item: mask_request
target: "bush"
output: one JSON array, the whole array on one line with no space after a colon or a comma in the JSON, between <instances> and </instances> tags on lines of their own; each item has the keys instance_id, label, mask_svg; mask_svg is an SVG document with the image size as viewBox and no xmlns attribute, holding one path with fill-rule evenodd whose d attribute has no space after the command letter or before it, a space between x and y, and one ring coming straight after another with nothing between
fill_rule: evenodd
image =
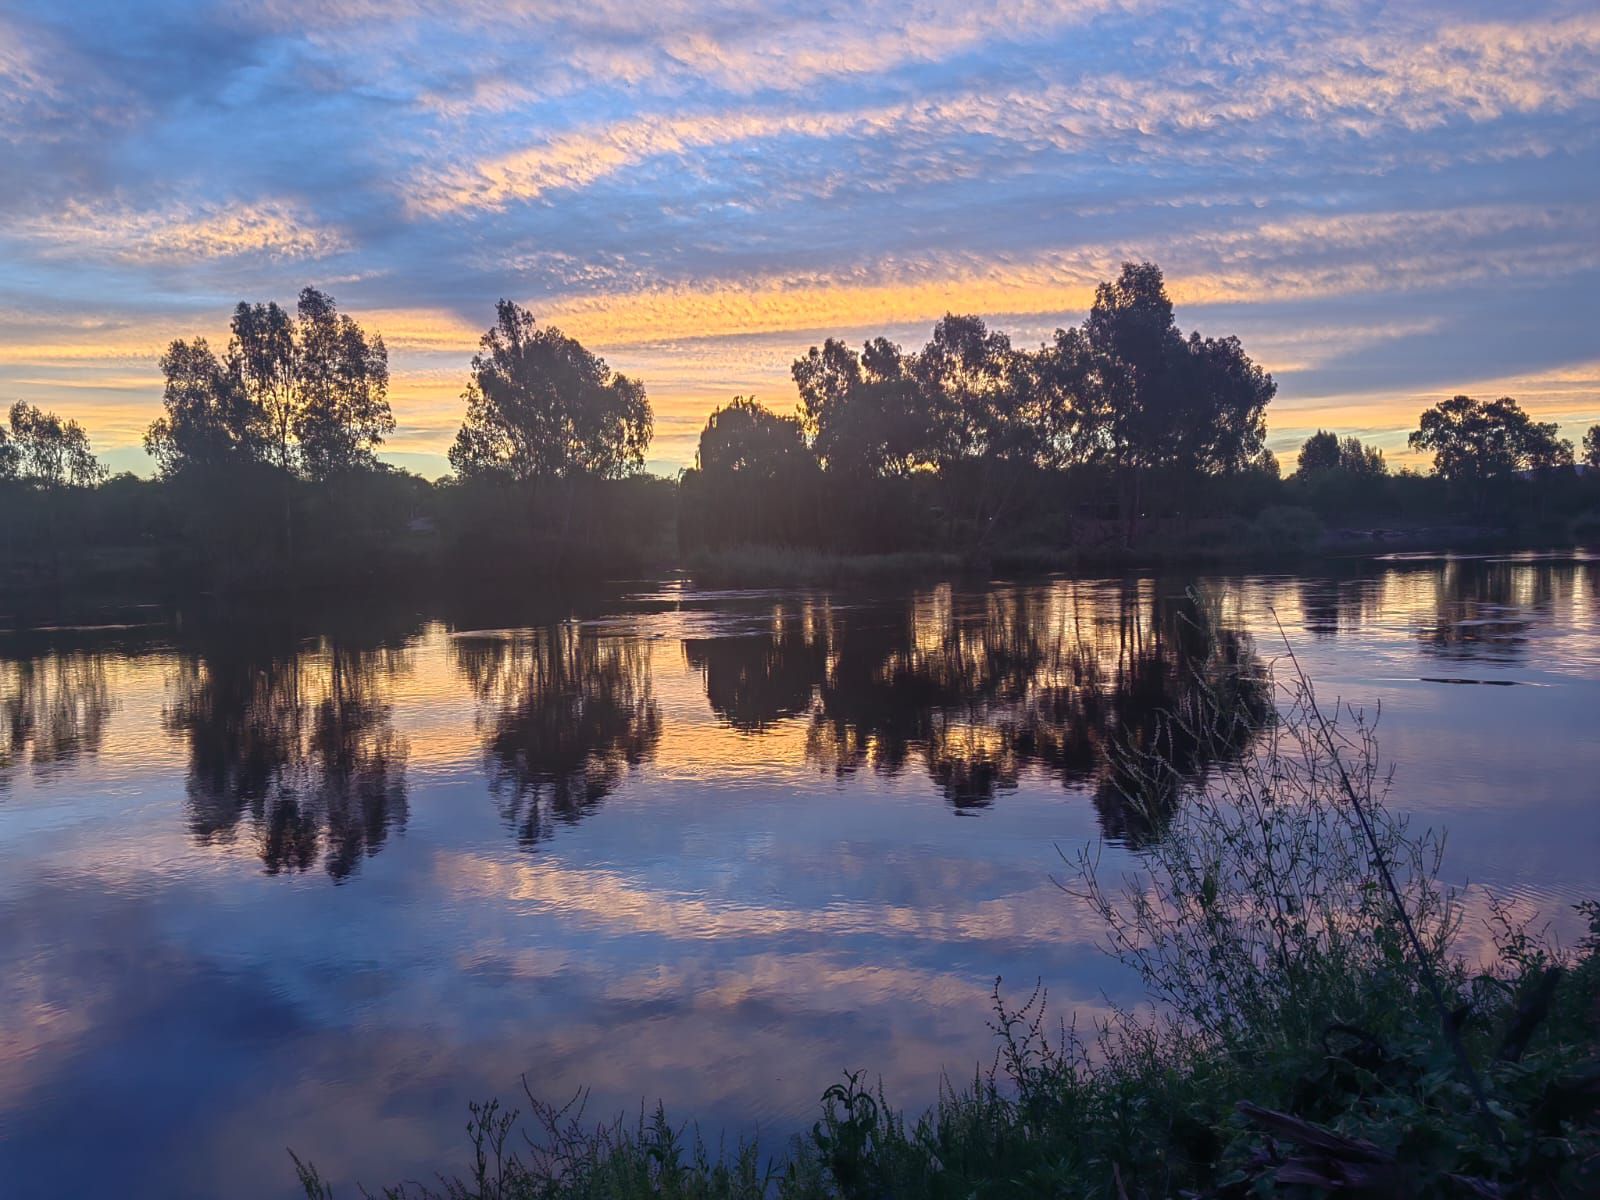
<instances>
[{"instance_id":1,"label":"bush","mask_svg":"<svg viewBox=\"0 0 1600 1200\"><path fill-rule=\"evenodd\" d=\"M1320 543L1323 536L1323 527L1316 514L1307 509L1289 506L1272 506L1262 511L1251 523L1249 530L1249 543L1254 552L1266 554L1296 554L1312 552Z\"/></svg>"}]
</instances>

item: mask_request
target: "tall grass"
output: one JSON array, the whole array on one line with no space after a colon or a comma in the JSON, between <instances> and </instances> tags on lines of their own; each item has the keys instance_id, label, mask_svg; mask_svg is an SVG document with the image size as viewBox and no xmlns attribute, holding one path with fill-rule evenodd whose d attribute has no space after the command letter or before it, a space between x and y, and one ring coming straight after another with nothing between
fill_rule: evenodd
<instances>
[{"instance_id":1,"label":"tall grass","mask_svg":"<svg viewBox=\"0 0 1600 1200\"><path fill-rule=\"evenodd\" d=\"M1102 917L1107 950L1137 970L1156 1003L1085 1031L1051 1023L1042 990L1015 1007L994 987L995 1065L912 1117L853 1073L823 1095L814 1131L770 1157L751 1144L718 1154L659 1110L635 1121L586 1126L579 1110L555 1109L530 1096L527 1121L494 1105L472 1110L473 1159L464 1178L385 1189L385 1197L515 1200L654 1196L722 1200L918 1197L1239 1197L1269 1195L1600 1196L1600 906L1585 905L1592 936L1567 953L1502 920L1495 964L1475 969L1456 952L1461 906L1437 876L1443 842L1393 813L1371 724L1349 709L1324 717L1313 688L1297 672L1248 760L1197 787L1156 754L1127 759L1122 773L1133 800L1167 804L1175 787L1190 793L1133 876L1107 879L1092 853L1075 859L1063 886ZM1220 698L1184 733L1235 741L1241 716ZM295 1160L308 1197L332 1196L313 1167Z\"/></svg>"}]
</instances>

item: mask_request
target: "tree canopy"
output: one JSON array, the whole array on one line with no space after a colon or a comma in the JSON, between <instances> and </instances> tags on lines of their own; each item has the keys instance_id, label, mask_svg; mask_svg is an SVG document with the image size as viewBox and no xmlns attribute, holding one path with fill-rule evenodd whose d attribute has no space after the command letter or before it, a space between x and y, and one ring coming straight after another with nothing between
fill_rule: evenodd
<instances>
[{"instance_id":1,"label":"tree canopy","mask_svg":"<svg viewBox=\"0 0 1600 1200\"><path fill-rule=\"evenodd\" d=\"M1341 439L1334 432L1319 430L1303 442L1299 456L1298 471L1304 478L1321 473L1339 472L1356 478L1379 478L1388 475L1388 467L1381 449L1363 443L1352 435Z\"/></svg>"},{"instance_id":2,"label":"tree canopy","mask_svg":"<svg viewBox=\"0 0 1600 1200\"><path fill-rule=\"evenodd\" d=\"M64 486L89 487L105 479L107 472L92 452L88 436L76 420L64 420L55 414L18 400L8 411L8 431L0 431L0 478L12 478L48 490Z\"/></svg>"},{"instance_id":3,"label":"tree canopy","mask_svg":"<svg viewBox=\"0 0 1600 1200\"><path fill-rule=\"evenodd\" d=\"M332 297L310 286L301 291L294 317L275 302L237 305L226 355L219 359L203 338L173 341L162 359L165 415L150 426L144 442L165 476L193 468L266 461L289 473L321 481L349 471L376 467L375 449L396 426L386 394L389 380L387 352L380 334L368 335L354 319L339 313Z\"/></svg>"},{"instance_id":4,"label":"tree canopy","mask_svg":"<svg viewBox=\"0 0 1600 1200\"><path fill-rule=\"evenodd\" d=\"M612 479L640 469L653 432L652 414L641 382L613 372L602 360L552 326L539 328L532 314L510 300L497 303L497 322L481 339L464 396L468 412L448 455L452 466L461 477L500 477L523 481L544 477L592 476Z\"/></svg>"},{"instance_id":5,"label":"tree canopy","mask_svg":"<svg viewBox=\"0 0 1600 1200\"><path fill-rule=\"evenodd\" d=\"M1582 443L1582 460L1585 465L1592 468L1600 469L1600 423L1590 427L1585 433Z\"/></svg>"},{"instance_id":6,"label":"tree canopy","mask_svg":"<svg viewBox=\"0 0 1600 1200\"><path fill-rule=\"evenodd\" d=\"M735 474L773 483L809 460L799 418L776 415L752 398L735 397L730 403L712 413L700 436L696 462L699 469L708 475Z\"/></svg>"},{"instance_id":7,"label":"tree canopy","mask_svg":"<svg viewBox=\"0 0 1600 1200\"><path fill-rule=\"evenodd\" d=\"M1558 424L1534 422L1510 396L1484 402L1459 394L1424 411L1417 430L1410 434L1409 444L1414 448L1433 452L1435 473L1447 480L1480 480L1521 471L1572 465L1573 444L1558 437Z\"/></svg>"},{"instance_id":8,"label":"tree canopy","mask_svg":"<svg viewBox=\"0 0 1600 1200\"><path fill-rule=\"evenodd\" d=\"M1178 331L1159 267L1128 262L1117 279L1100 285L1093 308L1081 327L1058 330L1053 341L1035 351L1018 350L976 316L946 315L921 351L909 355L884 338L873 339L858 354L833 338L792 364L805 430L820 461L830 470L893 476L971 459L1002 458L1049 466L1098 460L1129 468L1174 467L1207 474L1240 470L1258 459L1264 442L1264 409L1276 392L1273 379L1249 358L1236 338L1207 338Z\"/></svg>"}]
</instances>

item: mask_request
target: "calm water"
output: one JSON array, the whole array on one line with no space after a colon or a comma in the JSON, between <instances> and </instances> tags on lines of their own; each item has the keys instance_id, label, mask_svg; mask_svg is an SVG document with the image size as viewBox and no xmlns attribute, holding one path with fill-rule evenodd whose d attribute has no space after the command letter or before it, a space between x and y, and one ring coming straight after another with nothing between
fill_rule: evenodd
<instances>
[{"instance_id":1,"label":"calm water","mask_svg":"<svg viewBox=\"0 0 1600 1200\"><path fill-rule=\"evenodd\" d=\"M1337 575L1069 580L872 592L705 592L655 583L573 611L528 604L251 625L203 614L145 614L154 627L0 635L0 1177L6 1197L291 1195L288 1144L339 1181L381 1182L462 1163L465 1103L521 1086L558 1100L587 1085L596 1117L660 1097L708 1130L784 1136L809 1124L820 1092L847 1067L869 1067L904 1104L932 1099L942 1069L961 1079L993 1054L984 1019L995 976L1024 991L1042 976L1058 1013L1137 995L1094 947L1095 925L1050 882L1065 853L1104 837L1106 866L1137 870L1137 846L1160 830L1121 805L1106 748L1160 736L1159 713L1194 703L1196 679L1234 679L1241 704L1266 703L1280 620L1324 694L1382 709L1380 729L1404 808L1449 830L1449 876L1492 890L1571 929L1563 906L1600 891L1600 560L1517 558L1357 563ZM1227 766L1180 740L1175 753L1197 777ZM1185 589L1198 582L1215 636L1199 636Z\"/></svg>"}]
</instances>

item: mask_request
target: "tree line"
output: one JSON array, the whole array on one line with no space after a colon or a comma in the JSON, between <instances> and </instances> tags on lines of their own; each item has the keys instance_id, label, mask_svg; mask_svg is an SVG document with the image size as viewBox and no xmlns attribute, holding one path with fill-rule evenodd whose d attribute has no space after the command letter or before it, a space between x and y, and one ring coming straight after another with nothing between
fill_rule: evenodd
<instances>
[{"instance_id":1,"label":"tree line","mask_svg":"<svg viewBox=\"0 0 1600 1200\"><path fill-rule=\"evenodd\" d=\"M1236 339L1180 331L1158 266L1132 262L1098 288L1086 318L1036 348L1022 348L975 316L946 315L920 349L873 337L857 350L831 337L792 363L798 403L789 415L739 396L708 417L693 465L672 482L642 474L654 426L645 387L517 304L502 299L467 373L463 421L448 454L453 474L435 485L382 463L377 453L393 430L387 347L315 287L303 288L292 311L274 303L239 303L220 351L201 337L173 341L162 358L163 410L144 436L157 480L109 479L78 423L18 402L0 425L0 483L14 497L7 548L44 540L55 555L64 524L94 541L159 543L168 559L243 578L301 565L348 563L430 533L469 560L639 558L673 547L686 551L754 544L859 552L939 546L982 558L1007 545L1138 544L1165 527L1286 508L1336 520L1387 511L1408 517L1479 516L1505 503L1522 477L1555 475L1578 460L1600 468L1600 424L1588 430L1579 449L1509 399L1450 398L1423 411L1409 444L1434 456L1432 478L1389 470L1380 449L1322 430L1305 441L1295 476L1284 481L1265 442L1265 413L1277 386ZM1586 493L1559 498L1558 509L1595 503Z\"/></svg>"}]
</instances>

